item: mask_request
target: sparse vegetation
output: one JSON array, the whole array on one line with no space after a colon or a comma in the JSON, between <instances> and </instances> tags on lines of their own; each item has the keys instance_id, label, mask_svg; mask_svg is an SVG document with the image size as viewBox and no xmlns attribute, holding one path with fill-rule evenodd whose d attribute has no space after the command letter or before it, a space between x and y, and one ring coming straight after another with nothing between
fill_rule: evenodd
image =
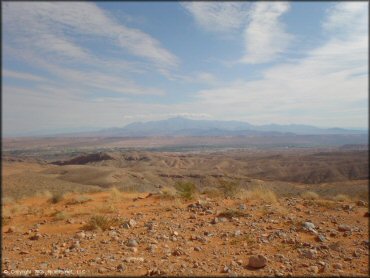
<instances>
[{"instance_id":1,"label":"sparse vegetation","mask_svg":"<svg viewBox=\"0 0 370 278\"><path fill-rule=\"evenodd\" d=\"M342 194L338 194L334 197L333 198L334 201L343 202L350 202L351 200L351 199L348 195Z\"/></svg>"},{"instance_id":2,"label":"sparse vegetation","mask_svg":"<svg viewBox=\"0 0 370 278\"><path fill-rule=\"evenodd\" d=\"M91 198L85 195L80 195L76 197L74 197L66 203L69 205L82 204L92 200Z\"/></svg>"},{"instance_id":3,"label":"sparse vegetation","mask_svg":"<svg viewBox=\"0 0 370 278\"><path fill-rule=\"evenodd\" d=\"M112 187L111 189L110 187L110 194L111 200L115 202L119 201L122 197L122 192L118 189L116 187Z\"/></svg>"},{"instance_id":4,"label":"sparse vegetation","mask_svg":"<svg viewBox=\"0 0 370 278\"><path fill-rule=\"evenodd\" d=\"M240 185L234 182L222 180L220 182L219 188L225 197L231 197L231 198L235 197L241 192L241 188Z\"/></svg>"},{"instance_id":5,"label":"sparse vegetation","mask_svg":"<svg viewBox=\"0 0 370 278\"><path fill-rule=\"evenodd\" d=\"M245 215L246 214L241 211L233 209L228 209L218 214L218 216L223 217L229 218L238 217L244 217Z\"/></svg>"},{"instance_id":6,"label":"sparse vegetation","mask_svg":"<svg viewBox=\"0 0 370 278\"><path fill-rule=\"evenodd\" d=\"M267 203L272 203L274 204L278 202L278 200L276 194L272 191L268 189L263 188L260 186L258 187L256 187L251 190L244 191L241 195L247 200L260 200Z\"/></svg>"},{"instance_id":7,"label":"sparse vegetation","mask_svg":"<svg viewBox=\"0 0 370 278\"><path fill-rule=\"evenodd\" d=\"M315 203L319 206L324 207L328 209L332 209L336 207L337 207L337 206L336 202L332 200L322 199L317 199L319 200L315 200Z\"/></svg>"},{"instance_id":8,"label":"sparse vegetation","mask_svg":"<svg viewBox=\"0 0 370 278\"><path fill-rule=\"evenodd\" d=\"M181 197L187 200L193 199L196 192L196 187L194 184L194 183L188 181L186 182L178 182L175 184L175 188L180 197Z\"/></svg>"},{"instance_id":9,"label":"sparse vegetation","mask_svg":"<svg viewBox=\"0 0 370 278\"><path fill-rule=\"evenodd\" d=\"M161 190L160 195L161 199L169 200L173 200L176 199L176 193L177 193L175 188L171 187L165 187Z\"/></svg>"},{"instance_id":10,"label":"sparse vegetation","mask_svg":"<svg viewBox=\"0 0 370 278\"><path fill-rule=\"evenodd\" d=\"M302 193L301 196L303 199L308 200L316 200L320 198L320 197L316 192L310 191L306 191Z\"/></svg>"},{"instance_id":11,"label":"sparse vegetation","mask_svg":"<svg viewBox=\"0 0 370 278\"><path fill-rule=\"evenodd\" d=\"M248 233L238 237L232 239L230 242L231 245L238 245L244 243L245 243L250 247L251 247L255 246L256 242L256 240L254 236Z\"/></svg>"},{"instance_id":12,"label":"sparse vegetation","mask_svg":"<svg viewBox=\"0 0 370 278\"><path fill-rule=\"evenodd\" d=\"M98 208L98 212L101 213L107 214L112 213L118 212L117 211L117 209L115 205L111 204L107 204L103 205Z\"/></svg>"},{"instance_id":13,"label":"sparse vegetation","mask_svg":"<svg viewBox=\"0 0 370 278\"><path fill-rule=\"evenodd\" d=\"M55 204L61 202L64 198L64 194L60 192L55 192L57 193L53 193L51 198L48 200L53 204Z\"/></svg>"},{"instance_id":14,"label":"sparse vegetation","mask_svg":"<svg viewBox=\"0 0 370 278\"><path fill-rule=\"evenodd\" d=\"M202 190L202 194L205 194L207 197L212 198L218 198L223 197L223 193L217 188L213 187L206 187Z\"/></svg>"},{"instance_id":15,"label":"sparse vegetation","mask_svg":"<svg viewBox=\"0 0 370 278\"><path fill-rule=\"evenodd\" d=\"M7 205L11 205L15 203L16 201L15 202L14 198L10 197L2 197L2 204L3 206Z\"/></svg>"},{"instance_id":16,"label":"sparse vegetation","mask_svg":"<svg viewBox=\"0 0 370 278\"><path fill-rule=\"evenodd\" d=\"M122 222L119 218L115 218L109 217L102 215L93 215L89 220L82 228L84 230L95 230L99 229L103 231L107 230L108 229L112 226L116 226L122 224Z\"/></svg>"},{"instance_id":17,"label":"sparse vegetation","mask_svg":"<svg viewBox=\"0 0 370 278\"><path fill-rule=\"evenodd\" d=\"M67 219L69 216L69 214L65 212L61 211L58 211L54 213L51 215L55 218L54 219L58 221Z\"/></svg>"}]
</instances>

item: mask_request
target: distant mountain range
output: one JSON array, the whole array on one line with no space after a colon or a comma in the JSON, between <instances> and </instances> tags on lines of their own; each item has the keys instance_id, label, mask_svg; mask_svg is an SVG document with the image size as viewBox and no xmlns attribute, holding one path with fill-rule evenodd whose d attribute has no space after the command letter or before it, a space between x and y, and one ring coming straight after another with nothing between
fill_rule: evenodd
<instances>
[{"instance_id":1,"label":"distant mountain range","mask_svg":"<svg viewBox=\"0 0 370 278\"><path fill-rule=\"evenodd\" d=\"M364 135L369 132L366 130L362 130L335 128L320 128L308 125L297 125L299 124L283 125L272 124L266 125L253 125L246 122L233 121L194 120L181 117L175 117L166 120L143 122L137 122L129 124L121 128L110 128L97 131L82 132L76 133L64 134L62 135L81 136L92 136L115 137L138 137L161 136L244 136L295 135L337 135L355 134Z\"/></svg>"}]
</instances>

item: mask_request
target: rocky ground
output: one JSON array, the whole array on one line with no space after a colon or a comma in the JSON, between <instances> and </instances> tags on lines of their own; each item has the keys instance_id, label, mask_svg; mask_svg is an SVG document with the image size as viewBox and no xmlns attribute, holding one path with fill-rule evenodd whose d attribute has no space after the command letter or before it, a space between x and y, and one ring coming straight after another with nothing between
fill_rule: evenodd
<instances>
[{"instance_id":1,"label":"rocky ground","mask_svg":"<svg viewBox=\"0 0 370 278\"><path fill-rule=\"evenodd\" d=\"M369 254L367 203L362 201L356 202L311 201L298 198L280 198L277 203L267 203L261 200L253 200L209 198L201 195L192 200L166 199L160 196L134 193L115 194L104 192L85 195L89 198L82 198L72 194L53 204L45 197L35 197L4 205L3 210L12 213L3 217L2 246L2 272L9 275L41 274L54 275L141 275L202 276L206 275L237 276L368 276L369 272L368 258ZM111 221L106 230L87 228L91 217L100 215Z\"/></svg>"}]
</instances>

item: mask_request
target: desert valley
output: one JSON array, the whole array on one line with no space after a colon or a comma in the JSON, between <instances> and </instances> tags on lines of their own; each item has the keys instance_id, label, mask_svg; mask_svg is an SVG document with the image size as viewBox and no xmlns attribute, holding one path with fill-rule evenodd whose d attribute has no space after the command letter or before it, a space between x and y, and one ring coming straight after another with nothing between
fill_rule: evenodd
<instances>
[{"instance_id":1,"label":"desert valley","mask_svg":"<svg viewBox=\"0 0 370 278\"><path fill-rule=\"evenodd\" d=\"M2 176L3 202L2 226L3 244L3 269L10 275L21 275L21 271L32 270L31 275L141 275L200 276L204 275L253 276L318 275L329 276L367 276L369 248L368 232L368 152L365 144L298 146L289 147L290 142L283 144L272 136L202 137L167 137L134 138L120 137L78 137L12 138L3 140Z\"/></svg>"}]
</instances>

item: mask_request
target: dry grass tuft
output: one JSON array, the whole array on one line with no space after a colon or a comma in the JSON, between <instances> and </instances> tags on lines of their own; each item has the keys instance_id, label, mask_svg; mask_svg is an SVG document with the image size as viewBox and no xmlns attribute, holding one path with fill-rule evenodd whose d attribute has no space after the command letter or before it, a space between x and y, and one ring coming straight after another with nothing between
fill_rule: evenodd
<instances>
[{"instance_id":1,"label":"dry grass tuft","mask_svg":"<svg viewBox=\"0 0 370 278\"><path fill-rule=\"evenodd\" d=\"M350 202L351 200L351 199L348 195L342 194L337 194L336 196L332 198L334 201L341 202Z\"/></svg>"},{"instance_id":2,"label":"dry grass tuft","mask_svg":"<svg viewBox=\"0 0 370 278\"><path fill-rule=\"evenodd\" d=\"M234 217L244 217L245 215L246 214L238 210L232 209L228 209L218 214L219 217L225 217L230 219Z\"/></svg>"},{"instance_id":3,"label":"dry grass tuft","mask_svg":"<svg viewBox=\"0 0 370 278\"><path fill-rule=\"evenodd\" d=\"M101 205L98 209L98 212L101 213L105 214L109 214L118 212L118 210L115 205L111 204L103 204L105 205Z\"/></svg>"},{"instance_id":4,"label":"dry grass tuft","mask_svg":"<svg viewBox=\"0 0 370 278\"><path fill-rule=\"evenodd\" d=\"M323 207L328 209L332 209L337 207L337 205L335 201L324 199L317 199L319 200L315 200L315 202L318 206Z\"/></svg>"},{"instance_id":5,"label":"dry grass tuft","mask_svg":"<svg viewBox=\"0 0 370 278\"><path fill-rule=\"evenodd\" d=\"M160 192L160 198L163 199L168 200L172 200L176 199L177 195L177 192L175 188L171 187L164 187Z\"/></svg>"},{"instance_id":6,"label":"dry grass tuft","mask_svg":"<svg viewBox=\"0 0 370 278\"><path fill-rule=\"evenodd\" d=\"M224 196L222 192L217 188L213 187L206 187L202 190L202 194L203 194L210 198L220 198Z\"/></svg>"},{"instance_id":7,"label":"dry grass tuft","mask_svg":"<svg viewBox=\"0 0 370 278\"><path fill-rule=\"evenodd\" d=\"M311 191L306 191L302 193L301 196L303 199L308 200L317 200L321 197L315 192Z\"/></svg>"},{"instance_id":8,"label":"dry grass tuft","mask_svg":"<svg viewBox=\"0 0 370 278\"><path fill-rule=\"evenodd\" d=\"M112 226L117 226L121 224L123 224L122 223L121 219L117 218L113 218L102 215L93 215L89 220L82 228L84 230L89 230L87 231L94 230L100 230L104 231L108 229Z\"/></svg>"},{"instance_id":9,"label":"dry grass tuft","mask_svg":"<svg viewBox=\"0 0 370 278\"><path fill-rule=\"evenodd\" d=\"M56 211L58 212L54 212L51 216L53 216L56 221L64 220L70 217L71 216L67 213L62 211Z\"/></svg>"},{"instance_id":10,"label":"dry grass tuft","mask_svg":"<svg viewBox=\"0 0 370 278\"><path fill-rule=\"evenodd\" d=\"M110 191L110 197L112 201L116 202L121 200L122 196L122 192L118 189L115 187L111 187L109 191Z\"/></svg>"},{"instance_id":11,"label":"dry grass tuft","mask_svg":"<svg viewBox=\"0 0 370 278\"><path fill-rule=\"evenodd\" d=\"M57 192L53 193L51 198L48 200L53 204L55 204L61 202L64 198L64 194L60 192Z\"/></svg>"},{"instance_id":12,"label":"dry grass tuft","mask_svg":"<svg viewBox=\"0 0 370 278\"><path fill-rule=\"evenodd\" d=\"M2 205L4 206L11 205L17 202L16 201L14 198L10 197L2 197Z\"/></svg>"},{"instance_id":13,"label":"dry grass tuft","mask_svg":"<svg viewBox=\"0 0 370 278\"><path fill-rule=\"evenodd\" d=\"M66 203L68 204L66 205L69 205L82 204L92 200L93 199L85 195L80 195L76 197L74 197Z\"/></svg>"},{"instance_id":14,"label":"dry grass tuft","mask_svg":"<svg viewBox=\"0 0 370 278\"><path fill-rule=\"evenodd\" d=\"M247 200L260 200L264 202L269 203L276 204L278 201L276 194L272 191L268 189L263 188L260 186L258 187L256 187L251 190L247 190L242 192L242 197Z\"/></svg>"}]
</instances>

